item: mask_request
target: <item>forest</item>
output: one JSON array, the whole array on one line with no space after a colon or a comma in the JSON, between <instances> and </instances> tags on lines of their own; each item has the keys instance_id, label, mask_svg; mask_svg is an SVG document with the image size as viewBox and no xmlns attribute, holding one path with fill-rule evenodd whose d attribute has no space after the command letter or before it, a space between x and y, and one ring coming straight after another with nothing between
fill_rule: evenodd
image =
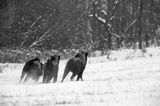
<instances>
[{"instance_id":1,"label":"forest","mask_svg":"<svg viewBox=\"0 0 160 106\"><path fill-rule=\"evenodd\" d=\"M0 0L0 106L82 106L160 106L160 0ZM26 83L20 83L22 77Z\"/></svg>"},{"instance_id":2,"label":"forest","mask_svg":"<svg viewBox=\"0 0 160 106\"><path fill-rule=\"evenodd\" d=\"M29 53L29 57L35 55L48 54L45 52L56 52L65 54L66 53L71 53L77 50L86 50L90 52L98 51L102 51L102 55L104 54L103 51L116 50L121 48L144 49L151 46L160 46L160 0L0 0L0 42L1 54L0 52L1 61L2 63L5 57L5 61L10 61L10 54L13 54L12 58L13 62L19 62L21 61L16 59L22 57L28 58L25 53ZM31 55L30 53L34 51Z\"/></svg>"}]
</instances>

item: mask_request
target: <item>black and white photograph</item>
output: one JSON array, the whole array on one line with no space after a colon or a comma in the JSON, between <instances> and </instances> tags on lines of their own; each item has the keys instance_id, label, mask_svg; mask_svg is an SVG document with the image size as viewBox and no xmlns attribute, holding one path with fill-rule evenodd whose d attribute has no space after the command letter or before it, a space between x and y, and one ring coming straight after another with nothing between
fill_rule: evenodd
<instances>
[{"instance_id":1,"label":"black and white photograph","mask_svg":"<svg viewBox=\"0 0 160 106\"><path fill-rule=\"evenodd\" d=\"M0 0L0 106L160 106L160 0Z\"/></svg>"}]
</instances>

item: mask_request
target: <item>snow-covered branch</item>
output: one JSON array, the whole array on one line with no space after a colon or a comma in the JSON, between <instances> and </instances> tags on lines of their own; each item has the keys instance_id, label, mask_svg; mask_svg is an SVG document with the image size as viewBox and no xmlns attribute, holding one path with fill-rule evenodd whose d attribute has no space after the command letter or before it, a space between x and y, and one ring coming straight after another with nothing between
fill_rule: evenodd
<instances>
[{"instance_id":1,"label":"snow-covered branch","mask_svg":"<svg viewBox=\"0 0 160 106\"><path fill-rule=\"evenodd\" d=\"M34 23L32 23L29 29L31 29L38 21L38 20L42 18L42 15L38 17Z\"/></svg>"},{"instance_id":2,"label":"snow-covered branch","mask_svg":"<svg viewBox=\"0 0 160 106\"><path fill-rule=\"evenodd\" d=\"M115 33L112 32L110 33L118 38L121 38L121 36Z\"/></svg>"},{"instance_id":3,"label":"snow-covered branch","mask_svg":"<svg viewBox=\"0 0 160 106\"><path fill-rule=\"evenodd\" d=\"M40 19L42 18L42 15L38 17L35 22L32 23L27 31L27 32L24 33L24 37L25 36L23 41L22 42L20 46L23 46L26 40L29 36L29 34L31 31L31 30L36 24L39 20Z\"/></svg>"},{"instance_id":4,"label":"snow-covered branch","mask_svg":"<svg viewBox=\"0 0 160 106\"><path fill-rule=\"evenodd\" d=\"M107 39L102 35L100 35L103 40L108 41L108 39Z\"/></svg>"},{"instance_id":5,"label":"snow-covered branch","mask_svg":"<svg viewBox=\"0 0 160 106\"><path fill-rule=\"evenodd\" d=\"M93 17L95 15L91 14L90 13L89 17Z\"/></svg>"},{"instance_id":6,"label":"snow-covered branch","mask_svg":"<svg viewBox=\"0 0 160 106\"><path fill-rule=\"evenodd\" d=\"M110 21L112 21L115 17L116 16L112 16L111 18L110 16Z\"/></svg>"},{"instance_id":7,"label":"snow-covered branch","mask_svg":"<svg viewBox=\"0 0 160 106\"><path fill-rule=\"evenodd\" d=\"M119 3L119 0L117 0L115 3L114 7L113 8L112 16L113 16L118 7Z\"/></svg>"},{"instance_id":8,"label":"snow-covered branch","mask_svg":"<svg viewBox=\"0 0 160 106\"><path fill-rule=\"evenodd\" d=\"M95 17L100 21L105 24L106 22L106 20L100 17L96 14L95 13Z\"/></svg>"},{"instance_id":9,"label":"snow-covered branch","mask_svg":"<svg viewBox=\"0 0 160 106\"><path fill-rule=\"evenodd\" d=\"M47 38L51 36L52 35L48 33L52 33L51 32L52 29L48 29L39 39L33 42L30 46L30 48L31 48L36 45L41 45L38 43L40 43L46 39Z\"/></svg>"},{"instance_id":10,"label":"snow-covered branch","mask_svg":"<svg viewBox=\"0 0 160 106\"><path fill-rule=\"evenodd\" d=\"M99 16L98 17L98 13L90 14L89 17L93 17L94 18L98 21L103 24L107 31L107 32L116 37L121 38L121 36L117 34L112 32L112 21L115 17L115 15L114 14L117 9L117 8L119 4L119 0L116 0L116 1L113 8L112 9L112 13L110 17L108 16L106 11L102 10L99 9L101 8L97 7L95 8L101 11L98 11L99 12L104 13L102 14L106 17L104 18L103 18ZM108 39L107 39L103 36L101 35L102 38L106 41L108 41Z\"/></svg>"},{"instance_id":11,"label":"snow-covered branch","mask_svg":"<svg viewBox=\"0 0 160 106\"><path fill-rule=\"evenodd\" d=\"M100 11L105 15L107 15L107 12L103 10Z\"/></svg>"},{"instance_id":12,"label":"snow-covered branch","mask_svg":"<svg viewBox=\"0 0 160 106\"><path fill-rule=\"evenodd\" d=\"M95 18L95 19L104 24L106 23L106 19L105 19L101 17L96 14L95 15L91 14L90 13L89 17Z\"/></svg>"},{"instance_id":13,"label":"snow-covered branch","mask_svg":"<svg viewBox=\"0 0 160 106\"><path fill-rule=\"evenodd\" d=\"M137 19L133 20L129 25L128 24L126 30L125 28L125 33L128 32L129 28L133 26L137 21Z\"/></svg>"}]
</instances>

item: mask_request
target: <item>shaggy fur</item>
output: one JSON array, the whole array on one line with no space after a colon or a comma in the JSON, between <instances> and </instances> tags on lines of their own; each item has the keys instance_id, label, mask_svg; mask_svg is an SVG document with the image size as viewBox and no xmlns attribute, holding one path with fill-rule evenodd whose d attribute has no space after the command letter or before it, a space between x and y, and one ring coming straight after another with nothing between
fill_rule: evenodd
<instances>
[{"instance_id":1,"label":"shaggy fur","mask_svg":"<svg viewBox=\"0 0 160 106\"><path fill-rule=\"evenodd\" d=\"M72 58L67 62L64 72L61 82L63 82L65 78L68 74L70 72L72 72L72 75L70 79L71 79L71 82L76 75L77 75L77 82L80 78L82 82L83 80L82 75L84 70L86 66L88 53L86 52L81 52L79 53L73 58Z\"/></svg>"},{"instance_id":2,"label":"shaggy fur","mask_svg":"<svg viewBox=\"0 0 160 106\"><path fill-rule=\"evenodd\" d=\"M43 64L41 63L39 58L34 58L34 59L27 61L24 66L22 72L20 79L19 83L20 81L20 84L22 80L25 76L25 78L23 82L24 83L29 79L31 78L36 81L38 81L40 76L42 75Z\"/></svg>"},{"instance_id":3,"label":"shaggy fur","mask_svg":"<svg viewBox=\"0 0 160 106\"><path fill-rule=\"evenodd\" d=\"M57 81L58 75L58 70L59 66L60 56L56 55L52 56L51 57L51 58L47 60L47 61L44 66L44 70L43 83L48 83L53 79L51 78L55 79L52 81L55 83Z\"/></svg>"}]
</instances>

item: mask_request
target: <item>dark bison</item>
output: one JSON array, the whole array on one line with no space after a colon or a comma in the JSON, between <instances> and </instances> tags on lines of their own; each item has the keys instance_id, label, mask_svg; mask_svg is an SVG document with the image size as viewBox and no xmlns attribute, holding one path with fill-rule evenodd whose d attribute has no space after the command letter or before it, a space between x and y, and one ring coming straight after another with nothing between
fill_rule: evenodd
<instances>
[{"instance_id":1,"label":"dark bison","mask_svg":"<svg viewBox=\"0 0 160 106\"><path fill-rule=\"evenodd\" d=\"M38 81L40 76L42 75L43 64L41 63L39 58L34 58L34 59L27 61L24 66L22 72L20 79L19 83L20 81L20 84L22 80L25 76L25 78L23 82L24 83L29 79L31 78L36 81Z\"/></svg>"},{"instance_id":2,"label":"dark bison","mask_svg":"<svg viewBox=\"0 0 160 106\"><path fill-rule=\"evenodd\" d=\"M83 80L82 75L85 68L87 61L87 59L88 53L83 51L81 52L77 54L76 55L74 58L72 58L67 62L64 72L61 82L63 82L65 78L68 74L70 72L72 72L72 75L70 79L71 79L71 82L75 76L78 75L77 78L77 82L80 78L82 82Z\"/></svg>"},{"instance_id":3,"label":"dark bison","mask_svg":"<svg viewBox=\"0 0 160 106\"><path fill-rule=\"evenodd\" d=\"M53 82L55 83L57 81L58 75L58 70L59 66L60 56L56 55L52 56L51 57L51 58L47 60L47 61L44 65L44 72L43 79L43 83L49 83L52 78L54 78Z\"/></svg>"}]
</instances>

